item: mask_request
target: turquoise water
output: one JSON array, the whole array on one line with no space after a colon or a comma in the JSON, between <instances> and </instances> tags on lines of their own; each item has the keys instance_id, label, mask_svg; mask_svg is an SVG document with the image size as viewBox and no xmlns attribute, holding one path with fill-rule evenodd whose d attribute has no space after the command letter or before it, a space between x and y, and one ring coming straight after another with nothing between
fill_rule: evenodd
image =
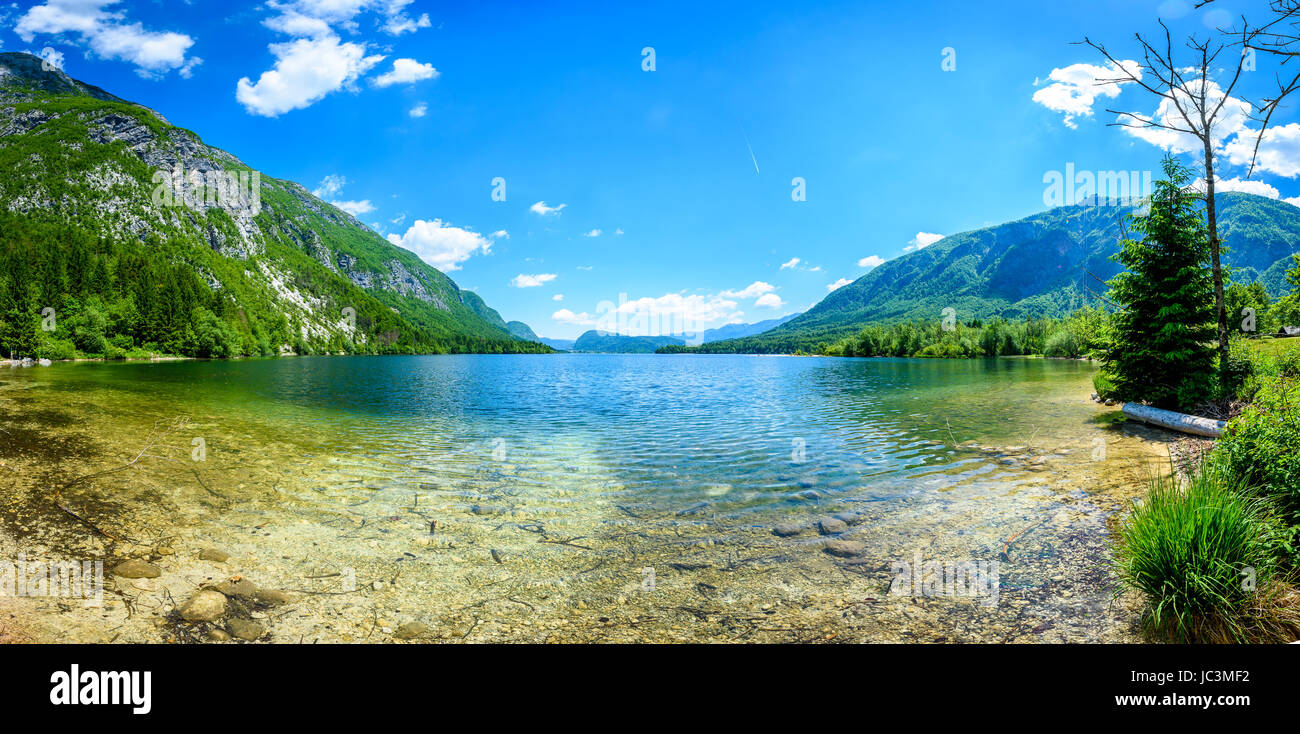
<instances>
[{"instance_id":1,"label":"turquoise water","mask_svg":"<svg viewBox=\"0 0 1300 734\"><path fill-rule=\"evenodd\" d=\"M4 458L27 471L72 477L128 460L155 439L145 458L125 472L69 490L69 497L103 529L136 545L222 543L285 588L301 588L313 570L344 569L362 579L403 579L365 596L390 617L427 621L437 639L736 639L827 637L839 639L1115 639L1127 634L1127 614L1110 608L1105 570L1107 524L1163 452L1158 434L1113 423L1114 411L1088 401L1094 367L1082 362L1033 360L889 360L676 355L358 357L140 364L76 364L13 370L0 377L0 405L15 436ZM1001 562L1001 597L989 607L951 598L889 598L891 564L919 553L938 561ZM292 630L329 640L354 638L305 614ZM18 530L56 526L56 516L19 512L12 520ZM301 602L328 617L343 601L321 592ZM850 554L827 553L831 539L860 543ZM484 591L497 582L513 588L506 601ZM818 523L847 512L845 528ZM776 525L799 525L799 532L776 536ZM765 629L754 619L784 619ZM59 455L51 444L77 447Z\"/></svg>"}]
</instances>

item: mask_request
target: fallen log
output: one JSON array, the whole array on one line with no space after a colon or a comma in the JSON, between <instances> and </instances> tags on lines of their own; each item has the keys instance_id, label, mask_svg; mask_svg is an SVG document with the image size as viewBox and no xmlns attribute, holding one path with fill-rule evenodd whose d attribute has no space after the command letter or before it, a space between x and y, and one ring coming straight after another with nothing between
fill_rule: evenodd
<instances>
[{"instance_id":1,"label":"fallen log","mask_svg":"<svg viewBox=\"0 0 1300 734\"><path fill-rule=\"evenodd\" d=\"M1219 438L1225 425L1224 421L1185 414L1130 402L1123 405L1122 411L1127 417L1149 424L1184 433L1212 438Z\"/></svg>"}]
</instances>

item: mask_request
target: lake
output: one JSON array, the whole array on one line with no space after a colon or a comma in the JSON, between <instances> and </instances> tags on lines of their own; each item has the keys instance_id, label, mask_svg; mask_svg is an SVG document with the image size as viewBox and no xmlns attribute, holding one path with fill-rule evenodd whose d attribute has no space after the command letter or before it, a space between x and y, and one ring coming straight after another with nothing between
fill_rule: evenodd
<instances>
[{"instance_id":1,"label":"lake","mask_svg":"<svg viewBox=\"0 0 1300 734\"><path fill-rule=\"evenodd\" d=\"M183 639L190 633L159 622L202 585L238 575L292 595L291 613L256 616L270 641L383 641L408 622L427 626L416 639L455 641L1129 641L1138 639L1133 605L1113 600L1108 571L1110 526L1153 468L1168 464L1167 435L1117 420L1119 411L1090 402L1092 366L1087 362L1028 359L966 360L858 359L683 355L496 355L407 357L328 357L206 362L62 364L0 372L6 550L61 558L148 559L164 570L159 579L113 579L102 609L27 615L29 637L93 641ZM197 557L210 546L231 555L221 563Z\"/></svg>"}]
</instances>

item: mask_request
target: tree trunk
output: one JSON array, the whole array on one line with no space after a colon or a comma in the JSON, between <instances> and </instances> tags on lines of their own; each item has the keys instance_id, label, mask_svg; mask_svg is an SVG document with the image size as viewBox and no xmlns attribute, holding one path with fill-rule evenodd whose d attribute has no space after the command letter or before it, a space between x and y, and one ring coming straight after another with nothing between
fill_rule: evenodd
<instances>
[{"instance_id":1,"label":"tree trunk","mask_svg":"<svg viewBox=\"0 0 1300 734\"><path fill-rule=\"evenodd\" d=\"M1220 365L1225 365L1228 357L1228 329L1220 251L1220 242L1217 232L1217 220L1214 177L1213 154L1208 135L1204 142L1205 172L1207 191L1206 199L1207 215L1207 228L1212 258L1212 264L1215 293L1215 306L1217 317L1218 342Z\"/></svg>"}]
</instances>

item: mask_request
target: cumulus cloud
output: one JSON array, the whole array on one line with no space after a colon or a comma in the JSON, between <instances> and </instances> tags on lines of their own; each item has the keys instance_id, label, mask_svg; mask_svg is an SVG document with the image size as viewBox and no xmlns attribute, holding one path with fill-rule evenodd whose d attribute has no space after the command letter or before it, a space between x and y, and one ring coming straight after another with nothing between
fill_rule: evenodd
<instances>
[{"instance_id":1,"label":"cumulus cloud","mask_svg":"<svg viewBox=\"0 0 1300 734\"><path fill-rule=\"evenodd\" d=\"M795 257L780 265L780 270L793 269L798 266L802 259Z\"/></svg>"},{"instance_id":2,"label":"cumulus cloud","mask_svg":"<svg viewBox=\"0 0 1300 734\"><path fill-rule=\"evenodd\" d=\"M564 300L564 294L557 293L552 296L553 301L559 302Z\"/></svg>"},{"instance_id":3,"label":"cumulus cloud","mask_svg":"<svg viewBox=\"0 0 1300 734\"><path fill-rule=\"evenodd\" d=\"M418 102L409 112L410 117L415 118L421 118L427 115L427 105L423 102Z\"/></svg>"},{"instance_id":4,"label":"cumulus cloud","mask_svg":"<svg viewBox=\"0 0 1300 734\"><path fill-rule=\"evenodd\" d=\"M836 281L826 286L828 293L849 284L854 281L846 278L841 278Z\"/></svg>"},{"instance_id":5,"label":"cumulus cloud","mask_svg":"<svg viewBox=\"0 0 1300 734\"><path fill-rule=\"evenodd\" d=\"M560 309L552 314L552 319L558 322L575 325L588 326L594 325L595 322L589 314L585 312L576 314L568 309Z\"/></svg>"},{"instance_id":6,"label":"cumulus cloud","mask_svg":"<svg viewBox=\"0 0 1300 734\"><path fill-rule=\"evenodd\" d=\"M375 207L370 200L337 200L333 198L340 193L347 183L347 179L343 176L335 174L329 174L323 178L319 185L312 191L313 195L356 217L375 211ZM391 221L395 224L400 223L406 216L405 215Z\"/></svg>"},{"instance_id":7,"label":"cumulus cloud","mask_svg":"<svg viewBox=\"0 0 1300 734\"><path fill-rule=\"evenodd\" d=\"M338 90L358 91L357 80L372 70L386 56L369 52L374 44L361 40L343 42L340 31L355 35L363 30L357 18L365 12L379 15L378 28L392 35L401 35L430 25L426 14L413 21L404 11L412 0L271 0L263 6L274 13L262 22L266 27L290 37L289 41L271 44L267 47L276 60L273 68L262 73L256 82L244 76L236 85L236 99L252 114L274 117L292 110L305 108ZM431 65L407 58L394 60L392 69L372 79L373 86L383 87L437 77L438 73ZM66 2L84 2L88 0L62 0Z\"/></svg>"},{"instance_id":8,"label":"cumulus cloud","mask_svg":"<svg viewBox=\"0 0 1300 734\"><path fill-rule=\"evenodd\" d=\"M511 280L510 286L518 288L538 287L553 280L558 276L555 274L538 274L532 275L520 274Z\"/></svg>"},{"instance_id":9,"label":"cumulus cloud","mask_svg":"<svg viewBox=\"0 0 1300 734\"><path fill-rule=\"evenodd\" d=\"M756 281L742 290L724 290L720 295L725 298L732 298L741 299L756 298L774 291L776 287L763 281Z\"/></svg>"},{"instance_id":10,"label":"cumulus cloud","mask_svg":"<svg viewBox=\"0 0 1300 734\"><path fill-rule=\"evenodd\" d=\"M256 83L245 77L237 82L236 99L251 113L271 118L292 110L306 108L331 93L343 88L354 88L357 79L383 60L383 55L367 55L365 45L341 41L340 37L330 34L317 38L300 38L290 42L272 44L268 47L277 60L273 69L263 72Z\"/></svg>"},{"instance_id":11,"label":"cumulus cloud","mask_svg":"<svg viewBox=\"0 0 1300 734\"><path fill-rule=\"evenodd\" d=\"M342 201L331 201L330 203L336 207L356 217L372 212L376 209L369 200L352 201L344 200Z\"/></svg>"},{"instance_id":12,"label":"cumulus cloud","mask_svg":"<svg viewBox=\"0 0 1300 734\"><path fill-rule=\"evenodd\" d=\"M408 84L423 80L436 78L440 73L429 63L422 63L410 58L399 58L393 61L393 68L389 71L374 78L372 82L375 86L382 88L398 84Z\"/></svg>"},{"instance_id":13,"label":"cumulus cloud","mask_svg":"<svg viewBox=\"0 0 1300 734\"><path fill-rule=\"evenodd\" d=\"M1274 126L1267 129L1260 143L1255 169L1293 179L1300 174L1300 123L1289 123L1281 126ZM1225 153L1230 164L1245 166L1249 165L1253 153L1257 130L1246 129L1237 135L1234 140L1225 146Z\"/></svg>"},{"instance_id":14,"label":"cumulus cloud","mask_svg":"<svg viewBox=\"0 0 1300 734\"><path fill-rule=\"evenodd\" d=\"M1283 201L1300 207L1300 196L1287 198L1282 197L1280 191L1275 187L1260 180L1235 178L1227 179L1216 177L1215 181L1216 193L1227 192L1243 192ZM1191 186L1202 193L1206 193L1205 178L1197 178Z\"/></svg>"},{"instance_id":15,"label":"cumulus cloud","mask_svg":"<svg viewBox=\"0 0 1300 734\"><path fill-rule=\"evenodd\" d=\"M863 258L858 261L858 266L865 268L873 268L877 267L885 262L883 258L882 258L874 254Z\"/></svg>"},{"instance_id":16,"label":"cumulus cloud","mask_svg":"<svg viewBox=\"0 0 1300 734\"><path fill-rule=\"evenodd\" d=\"M545 201L538 201L529 207L530 211L542 216L557 214L566 207L566 204L562 203L554 207L550 207L546 205Z\"/></svg>"},{"instance_id":17,"label":"cumulus cloud","mask_svg":"<svg viewBox=\"0 0 1300 734\"><path fill-rule=\"evenodd\" d=\"M584 237L593 238L599 237L602 233L601 229L596 228L591 230L583 235Z\"/></svg>"},{"instance_id":18,"label":"cumulus cloud","mask_svg":"<svg viewBox=\"0 0 1300 734\"><path fill-rule=\"evenodd\" d=\"M911 252L923 249L942 239L945 235L933 233L918 232L915 236L904 249L904 252Z\"/></svg>"},{"instance_id":19,"label":"cumulus cloud","mask_svg":"<svg viewBox=\"0 0 1300 734\"><path fill-rule=\"evenodd\" d=\"M189 35L175 32L146 30L141 23L127 22L125 10L116 10L121 0L47 0L42 4L31 7L19 19L13 30L23 41L31 43L38 34L52 35L72 34L100 58L121 60L136 65L138 74L145 77L157 77L174 70L186 77L202 60L197 57L188 57L187 52L195 41Z\"/></svg>"},{"instance_id":20,"label":"cumulus cloud","mask_svg":"<svg viewBox=\"0 0 1300 734\"><path fill-rule=\"evenodd\" d=\"M783 301L776 293L768 293L759 297L755 302L755 307L770 308L779 308L784 305Z\"/></svg>"},{"instance_id":21,"label":"cumulus cloud","mask_svg":"<svg viewBox=\"0 0 1300 734\"><path fill-rule=\"evenodd\" d=\"M1130 81L1111 81L1126 76L1126 71L1142 79L1141 65L1137 61L1123 60L1117 65L1113 63L1103 66L1081 63L1054 69L1048 75L1048 83L1033 94L1032 100L1054 111L1063 113L1066 127L1077 128L1075 120L1079 116L1092 117L1094 105L1098 97L1116 98L1120 93L1123 85L1134 83ZM1036 80L1036 85L1042 82Z\"/></svg>"},{"instance_id":22,"label":"cumulus cloud","mask_svg":"<svg viewBox=\"0 0 1300 734\"><path fill-rule=\"evenodd\" d=\"M392 243L416 253L427 263L447 273L461 268L459 264L476 254L486 254L490 252L491 240L471 230L453 226L438 219L430 221L416 220L403 235L389 234L387 239Z\"/></svg>"}]
</instances>

